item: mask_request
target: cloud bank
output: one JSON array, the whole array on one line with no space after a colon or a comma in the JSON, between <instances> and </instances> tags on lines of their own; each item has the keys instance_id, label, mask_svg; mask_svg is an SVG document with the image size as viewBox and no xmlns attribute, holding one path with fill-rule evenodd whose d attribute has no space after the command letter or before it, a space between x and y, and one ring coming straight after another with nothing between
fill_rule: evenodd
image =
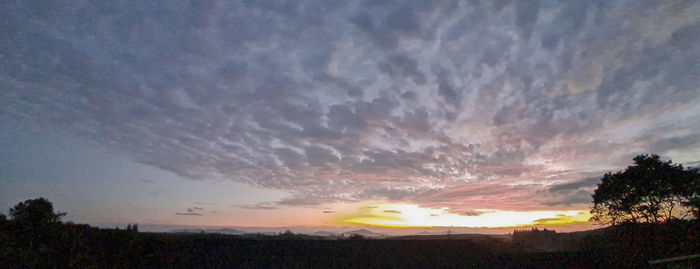
<instances>
[{"instance_id":1,"label":"cloud bank","mask_svg":"<svg viewBox=\"0 0 700 269\"><path fill-rule=\"evenodd\" d=\"M259 208L377 200L410 202L436 208L449 207L462 212L475 208L528 209L582 205L588 202L583 195L604 171L621 169L637 153L654 152L681 162L697 162L700 157L700 102L698 86L700 75L700 5L690 1L352 1L214 1L138 2L79 1L70 5L40 1L5 1L0 11L0 119L65 129L87 142L98 144L141 163L152 165L194 180L221 178L291 193L289 198Z\"/></svg>"}]
</instances>

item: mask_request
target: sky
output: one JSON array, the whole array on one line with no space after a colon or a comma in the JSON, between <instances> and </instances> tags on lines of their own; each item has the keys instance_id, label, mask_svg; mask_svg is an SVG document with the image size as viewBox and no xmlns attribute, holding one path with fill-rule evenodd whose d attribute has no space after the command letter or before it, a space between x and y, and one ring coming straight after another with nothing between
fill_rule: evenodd
<instances>
[{"instance_id":1,"label":"sky","mask_svg":"<svg viewBox=\"0 0 700 269\"><path fill-rule=\"evenodd\" d=\"M566 230L596 227L586 222L592 193L603 174L624 169L637 154L656 154L688 167L700 166L700 5L695 1L608 0L594 1L258 1L40 1L10 0L0 3L0 133L0 213L29 198L46 197L72 221L105 226L125 224L260 227L326 227L428 228L433 227L490 228L550 225Z\"/></svg>"}]
</instances>

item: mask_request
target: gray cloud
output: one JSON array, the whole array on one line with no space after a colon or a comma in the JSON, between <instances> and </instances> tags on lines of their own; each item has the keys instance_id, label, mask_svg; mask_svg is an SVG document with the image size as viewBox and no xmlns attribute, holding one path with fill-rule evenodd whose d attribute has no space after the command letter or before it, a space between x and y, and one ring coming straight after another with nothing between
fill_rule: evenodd
<instances>
[{"instance_id":1,"label":"gray cloud","mask_svg":"<svg viewBox=\"0 0 700 269\"><path fill-rule=\"evenodd\" d=\"M533 31L538 18L539 6L539 0L533 1L516 1L517 3L515 8L516 12L515 25L520 30L520 34L523 39L528 40Z\"/></svg>"},{"instance_id":2,"label":"gray cloud","mask_svg":"<svg viewBox=\"0 0 700 269\"><path fill-rule=\"evenodd\" d=\"M540 192L540 194L549 198L541 203L544 205L553 206L590 205L593 201L591 196L594 190L600 182L603 172L599 172L597 176L586 178L581 180L571 181L570 182L552 185L548 188L546 192Z\"/></svg>"},{"instance_id":3,"label":"gray cloud","mask_svg":"<svg viewBox=\"0 0 700 269\"><path fill-rule=\"evenodd\" d=\"M200 212L204 211L204 208L196 206L195 207L191 207L186 209L186 213L177 213L175 214L184 215L195 215L197 214L202 215L202 214L198 212Z\"/></svg>"},{"instance_id":4,"label":"gray cloud","mask_svg":"<svg viewBox=\"0 0 700 269\"><path fill-rule=\"evenodd\" d=\"M426 83L426 78L424 74L419 70L418 71L417 61L406 56L402 55L392 55L388 57L387 62L378 64L379 70L388 74L391 76L403 76L410 77L414 83L422 85Z\"/></svg>"},{"instance_id":5,"label":"gray cloud","mask_svg":"<svg viewBox=\"0 0 700 269\"><path fill-rule=\"evenodd\" d=\"M555 199L548 202L544 202L543 204L549 206L569 206L575 204L591 204L593 200L591 196L593 192L580 190L572 193L562 198Z\"/></svg>"},{"instance_id":6,"label":"gray cloud","mask_svg":"<svg viewBox=\"0 0 700 269\"><path fill-rule=\"evenodd\" d=\"M155 191L150 191L149 194L154 196L158 196L162 194L164 192L161 190L153 190Z\"/></svg>"},{"instance_id":7,"label":"gray cloud","mask_svg":"<svg viewBox=\"0 0 700 269\"><path fill-rule=\"evenodd\" d=\"M130 1L119 3L84 2L71 5L34 4L24 1L9 1L0 12L0 88L0 122L19 121L62 129L85 141L105 147L140 163L149 164L191 179L228 179L260 187L287 191L291 197L255 209L383 199L466 209L481 206L482 197L501 191L501 207L558 206L586 202L583 193L592 181L570 181L625 166L636 153L655 152L682 162L697 162L700 113L698 96L700 7L697 3L677 1L649 3L622 1L498 1L494 2L432 1L361 1L357 4L323 1L272 2L268 1L199 1L165 4ZM547 189L549 200L524 201L526 196ZM551 187L552 182L571 182Z\"/></svg>"},{"instance_id":8,"label":"gray cloud","mask_svg":"<svg viewBox=\"0 0 700 269\"><path fill-rule=\"evenodd\" d=\"M193 216L202 216L204 215L200 213L188 212L179 212L175 213L176 215Z\"/></svg>"},{"instance_id":9,"label":"gray cloud","mask_svg":"<svg viewBox=\"0 0 700 269\"><path fill-rule=\"evenodd\" d=\"M461 213L462 215L471 216L477 216L483 214L483 212L475 211L468 211Z\"/></svg>"},{"instance_id":10,"label":"gray cloud","mask_svg":"<svg viewBox=\"0 0 700 269\"><path fill-rule=\"evenodd\" d=\"M549 188L549 192L560 193L566 193L578 190L582 188L590 188L594 187L599 184L602 177L589 178L579 181L555 185Z\"/></svg>"},{"instance_id":11,"label":"gray cloud","mask_svg":"<svg viewBox=\"0 0 700 269\"><path fill-rule=\"evenodd\" d=\"M237 207L245 209L264 210L271 210L278 209L278 207L273 206L268 203L262 203L264 204L248 205L235 205L235 207Z\"/></svg>"}]
</instances>

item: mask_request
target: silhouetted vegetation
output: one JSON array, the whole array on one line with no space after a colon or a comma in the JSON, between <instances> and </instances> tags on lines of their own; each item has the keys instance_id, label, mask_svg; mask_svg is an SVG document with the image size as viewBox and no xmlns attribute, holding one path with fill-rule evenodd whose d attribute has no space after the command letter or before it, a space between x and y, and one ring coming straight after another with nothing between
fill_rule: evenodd
<instances>
[{"instance_id":1,"label":"silhouetted vegetation","mask_svg":"<svg viewBox=\"0 0 700 269\"><path fill-rule=\"evenodd\" d=\"M605 174L593 195L594 205L591 211L593 215L592 220L600 223L619 224L628 222L635 223L657 223L666 222L676 219L684 219L694 214L697 219L700 193L699 187L700 183L700 175L697 169L686 170L680 164L674 164L670 161L665 162L661 161L658 155L640 155L634 158L635 165L627 167L625 171Z\"/></svg>"},{"instance_id":2,"label":"silhouetted vegetation","mask_svg":"<svg viewBox=\"0 0 700 269\"><path fill-rule=\"evenodd\" d=\"M127 229L100 229L86 225L60 223L60 215L53 212L48 201L37 199L43 201L24 203L25 212L40 212L37 217L25 218L13 213L9 219L0 215L0 268L49 268L53 267L94 268L228 267L243 268L514 268L524 267L549 268L555 267L594 268L647 267L649 260L692 254L700 247L698 238L700 231L697 220L683 220L675 219L663 224L645 223L629 223L597 230L571 233L559 233L545 229L515 230L511 236L461 235L410 236L382 239L373 239L361 236L335 237L312 236L286 231L277 235L256 234L236 235L192 233L138 233L138 225L130 224ZM34 210L33 205L41 204L42 210ZM691 267L698 262L690 260ZM27 223L27 218L37 222Z\"/></svg>"},{"instance_id":3,"label":"silhouetted vegetation","mask_svg":"<svg viewBox=\"0 0 700 269\"><path fill-rule=\"evenodd\" d=\"M639 268L650 267L649 260L696 254L700 246L700 222L698 218L698 170L687 170L670 162L661 162L657 155L635 157L635 165L615 174L606 174L594 194L594 220L615 224L602 229L569 233L557 233L552 230L532 228L515 230L510 236L466 235L453 234L445 235L407 236L377 239L352 233L348 236L319 236L296 234L288 230L276 235L249 234L237 235L198 233L139 233L137 224L130 224L124 229L100 229L86 225L60 222L64 213L55 213L51 202L42 198L22 202L10 210L9 218L0 214L0 268L160 268L164 267L203 268L457 268ZM700 266L698 258L674 262L689 268ZM695 219L685 218L694 213Z\"/></svg>"},{"instance_id":4,"label":"silhouetted vegetation","mask_svg":"<svg viewBox=\"0 0 700 269\"><path fill-rule=\"evenodd\" d=\"M518 229L513 231L512 236L512 240L513 246L517 249L535 251L554 251L563 249L562 240L558 240L556 232L552 230L532 228L533 229L526 230Z\"/></svg>"}]
</instances>

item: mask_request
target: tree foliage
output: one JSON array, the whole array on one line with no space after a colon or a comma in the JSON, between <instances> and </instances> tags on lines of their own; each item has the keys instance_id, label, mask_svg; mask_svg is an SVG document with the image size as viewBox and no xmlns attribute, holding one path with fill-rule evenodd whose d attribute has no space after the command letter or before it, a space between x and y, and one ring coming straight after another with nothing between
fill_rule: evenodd
<instances>
[{"instance_id":1,"label":"tree foliage","mask_svg":"<svg viewBox=\"0 0 700 269\"><path fill-rule=\"evenodd\" d=\"M35 199L31 199L21 202L14 207L10 209L10 214L14 222L29 227L36 227L60 223L60 219L67 214L65 213L55 213L51 202L44 198L39 198Z\"/></svg>"},{"instance_id":2,"label":"tree foliage","mask_svg":"<svg viewBox=\"0 0 700 269\"><path fill-rule=\"evenodd\" d=\"M673 219L682 219L687 217L692 213L697 213L698 193L697 189L699 176L697 170L686 170L679 164L675 164L670 161L663 162L658 155L639 155L634 158L635 164L615 173L606 173L592 196L594 201L591 220L599 223L618 224L627 222L638 223L657 223L666 222Z\"/></svg>"}]
</instances>

